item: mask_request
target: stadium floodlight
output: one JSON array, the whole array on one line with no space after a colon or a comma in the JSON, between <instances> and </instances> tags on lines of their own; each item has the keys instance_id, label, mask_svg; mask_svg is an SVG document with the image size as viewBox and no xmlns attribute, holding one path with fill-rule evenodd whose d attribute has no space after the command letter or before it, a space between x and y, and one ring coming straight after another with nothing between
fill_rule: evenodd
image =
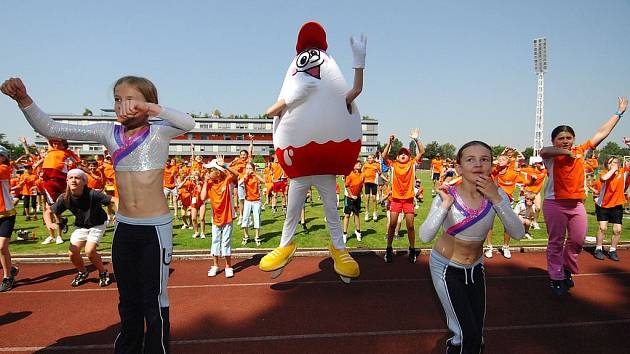
<instances>
[{"instance_id":1,"label":"stadium floodlight","mask_svg":"<svg viewBox=\"0 0 630 354\"><path fill-rule=\"evenodd\" d=\"M546 38L537 38L533 40L534 58L534 69L538 78L536 108L535 132L534 145L534 156L538 156L539 152L543 146L543 133L544 111L544 73L546 73L548 68L547 59L547 42Z\"/></svg>"}]
</instances>

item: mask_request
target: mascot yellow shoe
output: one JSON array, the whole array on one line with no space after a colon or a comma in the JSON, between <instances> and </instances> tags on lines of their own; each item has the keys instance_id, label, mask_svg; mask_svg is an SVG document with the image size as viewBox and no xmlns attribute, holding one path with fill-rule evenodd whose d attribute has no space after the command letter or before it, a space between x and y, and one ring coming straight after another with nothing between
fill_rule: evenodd
<instances>
[{"instance_id":1,"label":"mascot yellow shoe","mask_svg":"<svg viewBox=\"0 0 630 354\"><path fill-rule=\"evenodd\" d=\"M270 272L277 272L277 274L272 274L272 278L279 276L282 270L291 260L297 249L297 245L292 241L290 244L284 247L279 247L270 252L262 258L259 264L259 268L263 271Z\"/></svg>"},{"instance_id":2,"label":"mascot yellow shoe","mask_svg":"<svg viewBox=\"0 0 630 354\"><path fill-rule=\"evenodd\" d=\"M332 258L334 262L334 268L335 272L339 274L341 278L344 282L349 283L351 278L355 278L360 275L360 271L358 263L354 260L347 250L347 249L342 250L338 250L331 244L329 244L329 249Z\"/></svg>"}]
</instances>

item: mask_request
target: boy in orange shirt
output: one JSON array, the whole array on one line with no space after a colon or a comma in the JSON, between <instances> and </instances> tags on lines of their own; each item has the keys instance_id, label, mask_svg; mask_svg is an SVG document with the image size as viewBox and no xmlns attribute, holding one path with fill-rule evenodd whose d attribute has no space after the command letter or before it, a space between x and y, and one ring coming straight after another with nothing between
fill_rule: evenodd
<instances>
[{"instance_id":1,"label":"boy in orange shirt","mask_svg":"<svg viewBox=\"0 0 630 354\"><path fill-rule=\"evenodd\" d=\"M608 227L608 223L612 223L613 227L613 234L609 251L608 256L612 261L619 261L616 249L621 236L622 229L623 209L625 202L625 197L624 193L625 185L625 173L619 158L613 156L608 158L605 164L606 171L602 171L599 179L602 183L599 195L596 201L596 215L599 226L596 248L594 252L594 257L600 260L604 260L603 245L603 240Z\"/></svg>"},{"instance_id":2,"label":"boy in orange shirt","mask_svg":"<svg viewBox=\"0 0 630 354\"><path fill-rule=\"evenodd\" d=\"M32 174L32 166L25 164L24 171L20 176L19 181L16 187L20 192L21 197L23 201L24 210L26 214L25 220L37 220L36 207L36 200L37 196L33 194L33 188L35 188L35 183L38 177Z\"/></svg>"},{"instance_id":3,"label":"boy in orange shirt","mask_svg":"<svg viewBox=\"0 0 630 354\"><path fill-rule=\"evenodd\" d=\"M361 196L361 191L365 182L365 175L361 171L361 162L357 161L352 172L347 176L345 178L345 188L346 194L344 211L343 230L343 240L345 245L347 238L347 232L350 216L354 214L355 234L357 241L362 241L360 222Z\"/></svg>"},{"instance_id":4,"label":"boy in orange shirt","mask_svg":"<svg viewBox=\"0 0 630 354\"><path fill-rule=\"evenodd\" d=\"M389 154L395 135L390 135L388 143L383 152L383 156L386 164L391 167L393 171L392 178L392 199L390 207L390 222L388 226L387 239L387 246L384 259L387 263L393 262L393 252L392 245L396 226L396 222L400 213L404 213L407 229L409 244L409 261L415 264L418 253L415 248L414 209L414 202L415 164L420 162L425 151L424 147L418 140L420 134L419 129L413 128L410 135L416 146L417 155L412 159L409 149L404 147L400 148L394 161L389 160Z\"/></svg>"},{"instance_id":5,"label":"boy in orange shirt","mask_svg":"<svg viewBox=\"0 0 630 354\"><path fill-rule=\"evenodd\" d=\"M231 264L231 244L232 222L236 214L233 206L232 193L234 186L238 181L238 172L224 163L223 156L219 155L209 163L210 172L205 174L203 186L199 197L203 200L209 199L213 211L211 255L214 262L208 272L208 277L214 277L218 272L219 257L223 256L226 262L225 275L228 278L234 277L234 273Z\"/></svg>"},{"instance_id":6,"label":"boy in orange shirt","mask_svg":"<svg viewBox=\"0 0 630 354\"><path fill-rule=\"evenodd\" d=\"M250 214L253 214L253 225L255 232L255 241L257 246L261 245L262 241L260 238L260 218L261 204L260 185L266 181L256 173L256 165L252 162L248 162L245 171L245 175L239 179L239 184L241 184L245 191L245 199L243 207L242 221L241 226L244 232L244 236L242 241L242 245L246 245L249 239L249 222Z\"/></svg>"},{"instance_id":7,"label":"boy in orange shirt","mask_svg":"<svg viewBox=\"0 0 630 354\"><path fill-rule=\"evenodd\" d=\"M372 215L373 221L377 221L377 193L378 189L377 182L377 177L381 172L381 167L380 162L374 160L374 155L371 154L367 156L366 162L363 166L361 171L365 177L365 193L366 199L365 222L369 221L369 216L370 202L372 202L372 207L373 211Z\"/></svg>"},{"instance_id":8,"label":"boy in orange shirt","mask_svg":"<svg viewBox=\"0 0 630 354\"><path fill-rule=\"evenodd\" d=\"M163 190L165 198L170 199L174 210L174 218L179 218L178 214L179 212L176 183L177 177L179 172L179 168L175 159L171 157L168 161L164 169L163 180Z\"/></svg>"}]
</instances>

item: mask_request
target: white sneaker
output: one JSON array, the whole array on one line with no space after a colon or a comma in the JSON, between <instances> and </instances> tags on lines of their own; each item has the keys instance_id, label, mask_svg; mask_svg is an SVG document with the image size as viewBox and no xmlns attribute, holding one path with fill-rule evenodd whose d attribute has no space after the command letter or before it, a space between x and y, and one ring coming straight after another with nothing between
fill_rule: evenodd
<instances>
[{"instance_id":1,"label":"white sneaker","mask_svg":"<svg viewBox=\"0 0 630 354\"><path fill-rule=\"evenodd\" d=\"M377 221L378 217L377 219L377 213L373 213L373 221Z\"/></svg>"},{"instance_id":2,"label":"white sneaker","mask_svg":"<svg viewBox=\"0 0 630 354\"><path fill-rule=\"evenodd\" d=\"M343 233L343 241L345 245L347 241L347 234L345 233Z\"/></svg>"},{"instance_id":3,"label":"white sneaker","mask_svg":"<svg viewBox=\"0 0 630 354\"><path fill-rule=\"evenodd\" d=\"M532 225L532 226L535 230L539 230L541 229L538 223L537 222L533 222Z\"/></svg>"},{"instance_id":4,"label":"white sneaker","mask_svg":"<svg viewBox=\"0 0 630 354\"><path fill-rule=\"evenodd\" d=\"M355 230L355 235L357 239L357 241L362 241L362 237L361 233Z\"/></svg>"},{"instance_id":5,"label":"white sneaker","mask_svg":"<svg viewBox=\"0 0 630 354\"><path fill-rule=\"evenodd\" d=\"M198 233L193 233L192 238L196 238L200 235Z\"/></svg>"},{"instance_id":6,"label":"white sneaker","mask_svg":"<svg viewBox=\"0 0 630 354\"><path fill-rule=\"evenodd\" d=\"M242 241L242 245L246 245L248 242L248 238L243 238Z\"/></svg>"},{"instance_id":7,"label":"white sneaker","mask_svg":"<svg viewBox=\"0 0 630 354\"><path fill-rule=\"evenodd\" d=\"M183 224L185 225L182 225L180 229L184 230L187 229L187 225Z\"/></svg>"},{"instance_id":8,"label":"white sneaker","mask_svg":"<svg viewBox=\"0 0 630 354\"><path fill-rule=\"evenodd\" d=\"M419 206L417 205L413 208L417 210L418 208L419 210Z\"/></svg>"},{"instance_id":9,"label":"white sneaker","mask_svg":"<svg viewBox=\"0 0 630 354\"><path fill-rule=\"evenodd\" d=\"M512 258L511 257L511 252L508 246L503 246L502 248L503 256L508 259Z\"/></svg>"},{"instance_id":10,"label":"white sneaker","mask_svg":"<svg viewBox=\"0 0 630 354\"><path fill-rule=\"evenodd\" d=\"M64 243L64 241L59 235L56 239L56 244L60 244Z\"/></svg>"},{"instance_id":11,"label":"white sneaker","mask_svg":"<svg viewBox=\"0 0 630 354\"><path fill-rule=\"evenodd\" d=\"M524 237L529 240L533 239L533 238L529 233L525 233Z\"/></svg>"},{"instance_id":12,"label":"white sneaker","mask_svg":"<svg viewBox=\"0 0 630 354\"><path fill-rule=\"evenodd\" d=\"M369 214L367 213L365 213L365 215L364 219L366 222L369 221Z\"/></svg>"},{"instance_id":13,"label":"white sneaker","mask_svg":"<svg viewBox=\"0 0 630 354\"><path fill-rule=\"evenodd\" d=\"M260 239L255 239L256 246L261 246L262 242Z\"/></svg>"},{"instance_id":14,"label":"white sneaker","mask_svg":"<svg viewBox=\"0 0 630 354\"><path fill-rule=\"evenodd\" d=\"M234 276L233 268L225 268L225 274L226 278L230 278Z\"/></svg>"},{"instance_id":15,"label":"white sneaker","mask_svg":"<svg viewBox=\"0 0 630 354\"><path fill-rule=\"evenodd\" d=\"M492 258L493 256L493 248L491 247L487 249L484 253L485 257L488 258Z\"/></svg>"},{"instance_id":16,"label":"white sneaker","mask_svg":"<svg viewBox=\"0 0 630 354\"><path fill-rule=\"evenodd\" d=\"M209 276L207 277L213 277L217 275L219 268L216 266L211 266L211 267L208 271L207 275Z\"/></svg>"},{"instance_id":17,"label":"white sneaker","mask_svg":"<svg viewBox=\"0 0 630 354\"><path fill-rule=\"evenodd\" d=\"M46 239L40 244L45 245L49 244L55 240L53 237L50 236L46 238Z\"/></svg>"},{"instance_id":18,"label":"white sneaker","mask_svg":"<svg viewBox=\"0 0 630 354\"><path fill-rule=\"evenodd\" d=\"M206 237L204 233L200 233L199 236L199 238L203 239L207 238Z\"/></svg>"}]
</instances>

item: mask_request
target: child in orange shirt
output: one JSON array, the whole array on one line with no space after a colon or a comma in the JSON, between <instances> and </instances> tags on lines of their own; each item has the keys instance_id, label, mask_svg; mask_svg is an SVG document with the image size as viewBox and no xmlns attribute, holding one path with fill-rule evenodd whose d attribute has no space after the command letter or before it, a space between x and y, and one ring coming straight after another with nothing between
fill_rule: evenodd
<instances>
[{"instance_id":1,"label":"child in orange shirt","mask_svg":"<svg viewBox=\"0 0 630 354\"><path fill-rule=\"evenodd\" d=\"M37 194L33 195L33 188L35 188L35 183L38 177L32 174L32 166L25 164L24 171L19 179L18 185L15 187L18 189L22 199L25 213L26 213L25 220L37 220L36 207L37 206L36 195Z\"/></svg>"},{"instance_id":2,"label":"child in orange shirt","mask_svg":"<svg viewBox=\"0 0 630 354\"><path fill-rule=\"evenodd\" d=\"M343 240L345 244L347 240L347 232L350 216L354 214L355 234L357 241L362 241L360 222L361 198L361 191L365 182L365 175L362 173L361 162L357 161L352 172L347 176L345 178L345 188L346 194L344 211L343 230Z\"/></svg>"},{"instance_id":3,"label":"child in orange shirt","mask_svg":"<svg viewBox=\"0 0 630 354\"><path fill-rule=\"evenodd\" d=\"M372 203L372 207L373 211L372 216L373 221L377 221L377 194L378 190L377 181L377 177L381 172L381 165L379 161L375 161L374 155L371 154L367 156L366 163L362 167L362 171L365 177L365 191L366 199L365 222L369 221L369 216L370 202Z\"/></svg>"},{"instance_id":4,"label":"child in orange shirt","mask_svg":"<svg viewBox=\"0 0 630 354\"><path fill-rule=\"evenodd\" d=\"M600 260L604 260L603 245L603 240L608 227L608 223L612 223L613 227L613 234L609 251L608 256L612 261L619 261L616 249L621 236L623 213L623 206L625 202L624 188L625 186L625 173L619 158L613 156L608 158L604 165L607 171L602 171L599 179L602 183L599 195L596 200L596 216L599 223L599 228L597 236L597 244L594 253L594 257Z\"/></svg>"},{"instance_id":5,"label":"child in orange shirt","mask_svg":"<svg viewBox=\"0 0 630 354\"><path fill-rule=\"evenodd\" d=\"M234 208L232 197L232 191L235 185L238 181L238 172L224 163L223 156L219 155L209 163L210 172L205 174L203 186L200 195L202 200L209 199L213 210L212 235L211 254L214 262L208 272L208 277L214 277L218 272L219 257L223 256L226 262L225 273L226 278L230 278L234 276L233 269L231 263L231 244L232 222L236 214Z\"/></svg>"},{"instance_id":6,"label":"child in orange shirt","mask_svg":"<svg viewBox=\"0 0 630 354\"><path fill-rule=\"evenodd\" d=\"M247 162L244 176L240 178L238 183L242 185L245 191L245 199L243 207L242 221L241 226L244 232L244 236L242 241L242 245L246 245L249 239L249 222L250 214L253 214L253 225L255 232L255 241L257 246L261 245L262 241L260 238L260 222L261 204L260 185L266 181L256 173L256 168L253 162Z\"/></svg>"},{"instance_id":7,"label":"child in orange shirt","mask_svg":"<svg viewBox=\"0 0 630 354\"><path fill-rule=\"evenodd\" d=\"M413 128L410 135L416 146L417 155L412 160L410 150L404 147L400 148L394 161L389 160L389 154L395 135L390 135L388 143L383 152L383 156L387 165L391 167L393 171L392 178L392 199L390 207L390 222L388 226L387 239L387 246L384 259L386 263L391 263L393 259L393 250L392 246L396 225L396 221L400 213L404 213L407 229L409 244L409 261L415 264L418 253L415 248L414 209L415 164L421 160L425 150L423 146L418 140L420 133L419 129Z\"/></svg>"}]
</instances>

